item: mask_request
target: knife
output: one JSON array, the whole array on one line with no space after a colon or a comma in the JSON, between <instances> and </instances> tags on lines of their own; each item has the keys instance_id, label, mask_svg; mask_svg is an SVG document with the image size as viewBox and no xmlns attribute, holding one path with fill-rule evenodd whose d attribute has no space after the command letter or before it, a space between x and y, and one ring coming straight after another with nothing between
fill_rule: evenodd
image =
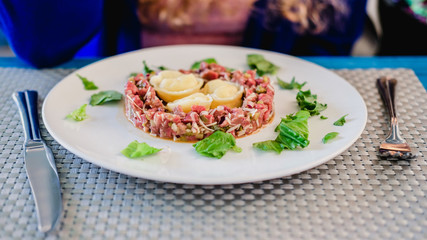
<instances>
[{"instance_id":1,"label":"knife","mask_svg":"<svg viewBox=\"0 0 427 240\"><path fill-rule=\"evenodd\" d=\"M62 210L62 199L59 178L52 152L47 146L41 137L39 129L37 102L38 95L36 91L32 90L27 90L23 92L15 92L12 96L19 109L21 121L23 126L25 138L24 149L24 155L26 171L29 181L35 203L38 222L38 229L42 232L48 232L52 230L59 221Z\"/></svg>"}]
</instances>

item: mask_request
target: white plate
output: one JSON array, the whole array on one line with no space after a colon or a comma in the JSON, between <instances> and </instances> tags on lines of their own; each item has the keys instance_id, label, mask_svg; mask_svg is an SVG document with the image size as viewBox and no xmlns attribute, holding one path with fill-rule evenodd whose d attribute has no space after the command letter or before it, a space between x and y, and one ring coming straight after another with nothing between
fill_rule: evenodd
<instances>
[{"instance_id":1,"label":"white plate","mask_svg":"<svg viewBox=\"0 0 427 240\"><path fill-rule=\"evenodd\" d=\"M361 96L347 81L330 71L312 63L287 55L259 50L238 47L205 45L181 45L173 46L150 48L119 55L96 62L78 70L66 77L53 88L45 99L42 112L43 120L48 131L57 142L76 155L99 166L115 171L137 177L167 182L191 184L227 184L251 182L276 178L294 174L317 166L333 158L351 146L358 138L364 129L367 119L367 112L365 104ZM276 75L272 79L276 90L275 99L275 117L272 123L257 133L237 140L237 144L244 150L240 153L230 151L221 159L213 159L201 156L194 149L191 143L179 143L154 137L134 127L125 117L123 102L92 107L88 104L87 113L90 118L78 123L64 118L67 114L89 101L91 95L97 92L84 90L81 82L76 75L77 73L96 83L100 90L116 90L123 93L124 86L130 73L143 70L143 59L151 66L164 66L175 69L187 69L196 61L213 56L222 65L236 69L247 70L246 57L249 53L260 53L267 59L280 67L277 76L288 82L295 75L297 82L307 82L303 90L309 89L318 96L319 102L328 104L328 109L321 113L329 118L321 121L318 115L309 119L310 145L303 150L291 151L283 151L280 155L272 152L263 152L253 148L252 143L275 138L276 134L274 130L281 118L298 110L295 98L297 91L282 90L277 86ZM158 153L140 160L133 160L125 157L119 152L134 140L143 141L155 147L164 149ZM335 131L340 135L328 144L323 144L321 140L325 134ZM333 122L348 113L347 123L340 127L334 126Z\"/></svg>"}]
</instances>

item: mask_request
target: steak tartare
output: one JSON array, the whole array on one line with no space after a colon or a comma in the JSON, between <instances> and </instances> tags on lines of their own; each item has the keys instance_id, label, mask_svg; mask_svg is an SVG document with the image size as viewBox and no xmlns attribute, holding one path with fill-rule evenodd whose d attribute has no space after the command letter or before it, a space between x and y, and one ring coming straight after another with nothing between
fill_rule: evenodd
<instances>
[{"instance_id":1,"label":"steak tartare","mask_svg":"<svg viewBox=\"0 0 427 240\"><path fill-rule=\"evenodd\" d=\"M181 73L188 74L193 74L197 77L203 79L205 86L208 81L220 79L243 87L243 93L241 106L232 108L225 105L220 105L210 109L205 106L195 104L191 106L191 110L186 113L179 104L170 111L166 106L167 103L159 97L150 81L155 74L140 74L129 78L125 86L125 113L128 120L132 122L134 126L152 135L163 138L171 139L175 141L197 141L207 137L217 130L230 133L235 137L241 137L251 134L270 122L274 114L274 89L268 77L257 77L255 70L248 70L244 72L237 70L231 71L220 65L215 63L209 63L202 62L199 69L195 70L180 70Z\"/></svg>"}]
</instances>

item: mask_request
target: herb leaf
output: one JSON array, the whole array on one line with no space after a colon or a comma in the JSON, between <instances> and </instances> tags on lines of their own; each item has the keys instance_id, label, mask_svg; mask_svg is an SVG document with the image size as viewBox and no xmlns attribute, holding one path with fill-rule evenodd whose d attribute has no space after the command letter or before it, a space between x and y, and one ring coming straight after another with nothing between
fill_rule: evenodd
<instances>
[{"instance_id":1,"label":"herb leaf","mask_svg":"<svg viewBox=\"0 0 427 240\"><path fill-rule=\"evenodd\" d=\"M288 83L284 81L277 77L277 80L280 88L284 89L293 90L291 89L296 89L301 90L301 88L307 83L305 82L301 84L295 81L295 77L293 77L290 83Z\"/></svg>"},{"instance_id":2,"label":"herb leaf","mask_svg":"<svg viewBox=\"0 0 427 240\"><path fill-rule=\"evenodd\" d=\"M327 104L323 104L318 102L317 99L317 95L313 94L312 95L310 90L304 91L300 90L297 95L296 98L297 101L299 106L300 106L301 110L306 110L310 112L311 116L315 115L319 115L321 111L325 110L327 108Z\"/></svg>"},{"instance_id":3,"label":"herb leaf","mask_svg":"<svg viewBox=\"0 0 427 240\"><path fill-rule=\"evenodd\" d=\"M343 116L339 119L333 123L333 125L338 126L343 126L344 124L345 123L346 123L345 117L349 115L347 114Z\"/></svg>"},{"instance_id":4,"label":"herb leaf","mask_svg":"<svg viewBox=\"0 0 427 240\"><path fill-rule=\"evenodd\" d=\"M248 54L247 57L247 63L250 68L256 70L258 75L262 76L266 74L275 74L279 68L279 67L275 65L269 61L265 59L262 55L258 54Z\"/></svg>"},{"instance_id":5,"label":"herb leaf","mask_svg":"<svg viewBox=\"0 0 427 240\"><path fill-rule=\"evenodd\" d=\"M162 149L155 148L150 146L146 143L144 142L140 143L136 140L132 142L125 148L120 152L125 156L129 158L139 158L144 156L153 154L158 152Z\"/></svg>"},{"instance_id":6,"label":"herb leaf","mask_svg":"<svg viewBox=\"0 0 427 240\"><path fill-rule=\"evenodd\" d=\"M76 121L81 121L89 117L87 116L86 111L87 104L83 104L81 107L75 110L66 116L67 118L72 119Z\"/></svg>"},{"instance_id":7,"label":"herb leaf","mask_svg":"<svg viewBox=\"0 0 427 240\"><path fill-rule=\"evenodd\" d=\"M328 117L321 115L320 118L320 119L324 120L329 118Z\"/></svg>"},{"instance_id":8,"label":"herb leaf","mask_svg":"<svg viewBox=\"0 0 427 240\"><path fill-rule=\"evenodd\" d=\"M81 76L82 75L76 74L82 82L83 84L85 89L88 90L95 90L99 88L93 83L95 82L90 81L86 78Z\"/></svg>"},{"instance_id":9,"label":"herb leaf","mask_svg":"<svg viewBox=\"0 0 427 240\"><path fill-rule=\"evenodd\" d=\"M331 132L327 134L326 134L322 140L322 141L324 144L328 142L338 136L339 133L337 132Z\"/></svg>"},{"instance_id":10,"label":"herb leaf","mask_svg":"<svg viewBox=\"0 0 427 240\"><path fill-rule=\"evenodd\" d=\"M214 58L208 58L201 60L194 63L193 64L191 67L191 70L198 70L200 68L200 64L203 62L205 62L209 64L212 63L217 63L216 59Z\"/></svg>"},{"instance_id":11,"label":"herb leaf","mask_svg":"<svg viewBox=\"0 0 427 240\"><path fill-rule=\"evenodd\" d=\"M98 93L92 95L90 101L90 105L94 106L97 105L101 105L107 102L116 101L117 101L121 100L122 94L116 91L112 90L107 90L109 91L102 91Z\"/></svg>"},{"instance_id":12,"label":"herb leaf","mask_svg":"<svg viewBox=\"0 0 427 240\"><path fill-rule=\"evenodd\" d=\"M193 145L198 153L204 156L221 159L226 152L231 149L237 152L241 152L241 148L236 145L235 137L231 134L220 131L215 131L212 135L194 144Z\"/></svg>"},{"instance_id":13,"label":"herb leaf","mask_svg":"<svg viewBox=\"0 0 427 240\"><path fill-rule=\"evenodd\" d=\"M143 70L143 74L145 75L155 73L155 71L148 67L148 66L145 60L143 60L143 66L144 66Z\"/></svg>"}]
</instances>

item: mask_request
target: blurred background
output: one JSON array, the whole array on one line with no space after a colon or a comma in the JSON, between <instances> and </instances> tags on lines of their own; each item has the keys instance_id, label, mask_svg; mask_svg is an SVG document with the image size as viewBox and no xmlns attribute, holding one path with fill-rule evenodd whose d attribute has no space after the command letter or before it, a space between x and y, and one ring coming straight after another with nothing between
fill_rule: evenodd
<instances>
[{"instance_id":1,"label":"blurred background","mask_svg":"<svg viewBox=\"0 0 427 240\"><path fill-rule=\"evenodd\" d=\"M427 55L427 0L368 0L366 8L367 18L365 22L364 32L356 42L351 53L352 56L398 55ZM9 46L3 34L0 29L0 57L10 57L15 55Z\"/></svg>"},{"instance_id":2,"label":"blurred background","mask_svg":"<svg viewBox=\"0 0 427 240\"><path fill-rule=\"evenodd\" d=\"M9 57L14 56L14 54L12 50L10 48L8 44L6 38L5 40L4 34L3 34L0 29L0 57Z\"/></svg>"}]
</instances>

